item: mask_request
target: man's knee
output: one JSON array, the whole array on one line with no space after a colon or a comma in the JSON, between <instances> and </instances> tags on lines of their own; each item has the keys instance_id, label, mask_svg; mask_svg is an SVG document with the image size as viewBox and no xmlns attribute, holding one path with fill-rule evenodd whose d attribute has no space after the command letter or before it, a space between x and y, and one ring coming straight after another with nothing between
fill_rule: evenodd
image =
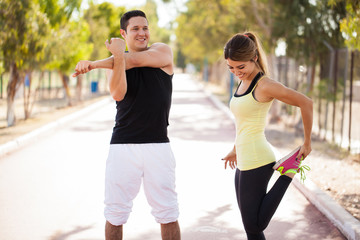
<instances>
[{"instance_id":1,"label":"man's knee","mask_svg":"<svg viewBox=\"0 0 360 240\"><path fill-rule=\"evenodd\" d=\"M120 226L126 223L129 217L130 213L130 211L125 211L121 209L114 207L110 207L106 206L104 212L105 219L112 225L115 226Z\"/></svg>"},{"instance_id":2,"label":"man's knee","mask_svg":"<svg viewBox=\"0 0 360 240\"><path fill-rule=\"evenodd\" d=\"M165 209L164 210L154 209L153 208L152 213L158 223L163 224L167 224L176 222L179 216L179 213L178 206L176 205L171 208Z\"/></svg>"}]
</instances>

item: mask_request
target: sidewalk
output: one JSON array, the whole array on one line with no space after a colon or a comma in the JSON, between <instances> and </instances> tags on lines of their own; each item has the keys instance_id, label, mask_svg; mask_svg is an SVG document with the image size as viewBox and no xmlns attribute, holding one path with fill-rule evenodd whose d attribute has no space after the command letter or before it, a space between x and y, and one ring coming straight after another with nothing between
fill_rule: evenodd
<instances>
[{"instance_id":1,"label":"sidewalk","mask_svg":"<svg viewBox=\"0 0 360 240\"><path fill-rule=\"evenodd\" d=\"M177 189L181 214L179 220L182 232L182 240L207 240L246 239L236 201L234 189L234 170L225 170L221 158L227 154L233 145L235 130L232 118L227 109L208 93L207 93L187 75L176 74L174 80L173 103L170 114L169 138L177 161ZM301 185L295 180L286 194L279 208L265 233L268 240L287 239L291 240L346 239L333 224L337 226L348 239L360 239L358 233L360 227L343 213L343 209L336 204L323 193L309 183ZM0 146L0 166L9 165L11 160L18 158L16 154L26 147L30 153L30 145L40 144L36 149L42 149L42 143L34 140L48 136L50 131L52 135L58 134L66 125L64 136L73 136L80 139L89 151L95 151L97 158L92 158L90 153L84 161L87 171L95 161L94 171L102 171L104 162L101 157L106 158L106 146L109 142L96 142L100 132L105 130L103 139L107 139L111 131L115 114L114 103L109 100L103 100L77 113L60 120L52 125L48 125L11 143ZM84 212L90 212L95 209L81 209L84 199L75 201L79 205L68 207L73 211L65 213L63 219L70 216L64 227L56 226L59 232L51 235L58 237L44 238L53 240L62 239L72 240L79 239L103 239L103 227L104 219L95 214L85 217ZM141 191L134 203L134 208L128 223L124 226L124 239L141 240L160 239L159 226L154 221L143 193ZM92 202L95 197L98 201L103 188L94 184L90 186L95 195L86 195L86 205L95 207L97 212L101 212L99 202ZM84 165L72 159L65 159L72 168L70 173L79 171L84 172ZM63 148L67 150L67 157L80 155L72 150L70 143L63 142ZM93 175L87 172L80 180L84 182ZM30 211L28 220L35 222L36 214L33 219ZM6 196L0 192L0 203ZM102 176L98 174L97 182L101 181ZM75 197L77 192L72 192L70 198ZM15 226L3 226L8 230ZM8 239L2 237L0 228L0 239ZM96 115L96 120L89 118ZM75 167L69 164L76 162ZM295 186L304 192L305 196ZM44 143L50 140L43 139ZM11 204L11 201L4 201ZM36 160L40 164L41 160ZM31 211L36 212L35 208Z\"/></svg>"}]
</instances>

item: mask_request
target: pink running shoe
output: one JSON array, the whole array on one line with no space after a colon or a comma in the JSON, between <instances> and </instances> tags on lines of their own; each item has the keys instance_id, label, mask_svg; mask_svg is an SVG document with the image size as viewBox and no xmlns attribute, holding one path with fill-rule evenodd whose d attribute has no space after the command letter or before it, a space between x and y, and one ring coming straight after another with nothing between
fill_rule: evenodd
<instances>
[{"instance_id":1,"label":"pink running shoe","mask_svg":"<svg viewBox=\"0 0 360 240\"><path fill-rule=\"evenodd\" d=\"M302 155L300 160L296 158L300 150L300 147L299 147L295 149L290 153L288 155L277 161L273 168L275 170L279 171L281 175L283 175L287 173L293 173L295 174L302 170L300 165L303 159Z\"/></svg>"}]
</instances>

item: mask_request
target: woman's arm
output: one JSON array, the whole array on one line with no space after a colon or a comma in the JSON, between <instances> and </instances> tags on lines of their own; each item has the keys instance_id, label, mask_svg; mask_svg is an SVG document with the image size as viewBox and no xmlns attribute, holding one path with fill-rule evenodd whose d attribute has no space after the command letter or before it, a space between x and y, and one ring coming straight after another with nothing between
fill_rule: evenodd
<instances>
[{"instance_id":1,"label":"woman's arm","mask_svg":"<svg viewBox=\"0 0 360 240\"><path fill-rule=\"evenodd\" d=\"M259 89L258 93L264 97L271 99L276 99L290 105L295 106L300 108L302 118L304 133L304 142L302 146L298 155L300 159L301 155L305 158L311 151L311 136L313 121L313 102L310 98L303 94L285 86L280 83L270 79L269 78L259 84Z\"/></svg>"}]
</instances>

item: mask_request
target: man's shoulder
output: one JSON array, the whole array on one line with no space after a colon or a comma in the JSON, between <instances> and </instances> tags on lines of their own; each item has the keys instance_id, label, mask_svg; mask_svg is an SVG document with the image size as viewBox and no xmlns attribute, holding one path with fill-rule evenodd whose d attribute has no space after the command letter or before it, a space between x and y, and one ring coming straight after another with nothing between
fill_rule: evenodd
<instances>
[{"instance_id":1,"label":"man's shoulder","mask_svg":"<svg viewBox=\"0 0 360 240\"><path fill-rule=\"evenodd\" d=\"M166 43L160 42L156 42L150 45L152 46L149 47L166 47L170 48Z\"/></svg>"},{"instance_id":2,"label":"man's shoulder","mask_svg":"<svg viewBox=\"0 0 360 240\"><path fill-rule=\"evenodd\" d=\"M153 43L148 49L156 50L165 51L171 51L171 50L170 46L164 43L160 42L155 42L157 43Z\"/></svg>"}]
</instances>

